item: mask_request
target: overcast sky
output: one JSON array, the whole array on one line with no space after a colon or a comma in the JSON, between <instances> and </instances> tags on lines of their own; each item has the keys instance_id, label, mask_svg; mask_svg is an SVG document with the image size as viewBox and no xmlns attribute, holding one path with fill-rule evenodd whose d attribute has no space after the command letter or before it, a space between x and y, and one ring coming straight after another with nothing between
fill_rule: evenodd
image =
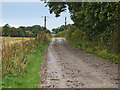
<instances>
[{"instance_id":1,"label":"overcast sky","mask_svg":"<svg viewBox=\"0 0 120 90\"><path fill-rule=\"evenodd\" d=\"M49 7L45 7L45 4L37 0L34 0L35 1L37 2L32 2L33 0L24 0L24 3L22 0L19 2L17 2L18 1L20 0L2 0L5 2L2 2L2 24L0 24L1 25L3 25L7 23L11 26L17 27L22 26L27 26L38 25L42 26L44 25L43 16L47 16L47 28L51 30L53 29L51 28L56 28L62 25L64 25L64 18L67 17L67 24L71 24L73 23L71 19L70 20L70 15L68 9L67 11L62 13L60 17L57 18L56 19L54 14L50 14L48 8ZM14 1L15 1L16 1L15 3Z\"/></svg>"}]
</instances>

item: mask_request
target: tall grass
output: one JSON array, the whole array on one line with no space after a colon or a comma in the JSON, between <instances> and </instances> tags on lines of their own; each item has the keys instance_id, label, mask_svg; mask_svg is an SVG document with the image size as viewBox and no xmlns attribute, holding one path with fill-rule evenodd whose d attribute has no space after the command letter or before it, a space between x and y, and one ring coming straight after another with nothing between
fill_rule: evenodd
<instances>
[{"instance_id":1,"label":"tall grass","mask_svg":"<svg viewBox=\"0 0 120 90\"><path fill-rule=\"evenodd\" d=\"M34 52L39 49L40 49L40 45L44 44L42 43L45 42L46 38L46 33L41 32L35 39L29 39L31 40L24 41L24 38L22 38L22 42L20 43L9 44L9 43L4 40L6 39L3 39L2 50L2 78L6 78L7 75L7 77L12 76L21 76L21 73L25 73L26 71L27 66L28 68L28 64L29 64L33 61L26 59L28 58L28 54L30 54ZM3 88L5 85L5 83L3 83ZM42 53L42 48L41 51Z\"/></svg>"},{"instance_id":2,"label":"tall grass","mask_svg":"<svg viewBox=\"0 0 120 90\"><path fill-rule=\"evenodd\" d=\"M77 48L79 48L87 52L95 55L102 58L106 59L111 62L118 64L120 64L120 59L118 57L120 56L118 54L111 50L107 49L107 47L104 47L106 46L98 42L91 41L85 40L81 40L77 41L71 38L68 38L67 36L67 41L72 45Z\"/></svg>"}]
</instances>

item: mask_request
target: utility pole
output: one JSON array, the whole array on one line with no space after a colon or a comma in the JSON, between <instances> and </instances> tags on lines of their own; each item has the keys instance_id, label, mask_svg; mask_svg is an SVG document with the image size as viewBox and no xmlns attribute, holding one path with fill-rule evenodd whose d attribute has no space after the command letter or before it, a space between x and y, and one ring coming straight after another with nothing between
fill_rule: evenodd
<instances>
[{"instance_id":1,"label":"utility pole","mask_svg":"<svg viewBox=\"0 0 120 90\"><path fill-rule=\"evenodd\" d=\"M46 29L46 16L44 16L44 26Z\"/></svg>"},{"instance_id":2,"label":"utility pole","mask_svg":"<svg viewBox=\"0 0 120 90\"><path fill-rule=\"evenodd\" d=\"M65 18L65 33L66 31L66 26L67 20L66 22L67 18L66 16Z\"/></svg>"}]
</instances>

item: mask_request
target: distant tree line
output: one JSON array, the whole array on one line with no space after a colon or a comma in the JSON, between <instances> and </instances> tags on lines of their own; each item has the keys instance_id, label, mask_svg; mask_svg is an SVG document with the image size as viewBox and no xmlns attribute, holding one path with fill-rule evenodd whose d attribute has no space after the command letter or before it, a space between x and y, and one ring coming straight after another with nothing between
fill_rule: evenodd
<instances>
[{"instance_id":1,"label":"distant tree line","mask_svg":"<svg viewBox=\"0 0 120 90\"><path fill-rule=\"evenodd\" d=\"M57 28L53 28L52 31L57 34L58 33L64 31L65 31L65 25L63 25ZM67 28L72 24L68 24L67 26L66 24L66 28Z\"/></svg>"},{"instance_id":2,"label":"distant tree line","mask_svg":"<svg viewBox=\"0 0 120 90\"><path fill-rule=\"evenodd\" d=\"M21 26L17 28L13 27L10 27L9 24L6 24L5 27L4 25L0 31L2 32L1 35L3 36L16 37L36 37L39 32L41 32L41 31L50 33L50 31L46 29L46 28L39 25L30 26L24 27L26 26Z\"/></svg>"}]
</instances>

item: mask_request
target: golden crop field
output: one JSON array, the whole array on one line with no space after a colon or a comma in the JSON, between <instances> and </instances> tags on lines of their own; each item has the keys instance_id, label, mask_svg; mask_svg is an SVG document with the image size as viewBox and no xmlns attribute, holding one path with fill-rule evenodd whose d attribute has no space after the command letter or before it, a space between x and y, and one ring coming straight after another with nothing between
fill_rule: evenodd
<instances>
[{"instance_id":1,"label":"golden crop field","mask_svg":"<svg viewBox=\"0 0 120 90\"><path fill-rule=\"evenodd\" d=\"M0 37L2 42L2 40L5 40L5 42L10 44L17 43L21 42L23 38L26 42L26 40L34 39L35 38L25 37Z\"/></svg>"},{"instance_id":2,"label":"golden crop field","mask_svg":"<svg viewBox=\"0 0 120 90\"><path fill-rule=\"evenodd\" d=\"M8 44L21 43L22 41L23 38L23 41L27 41L28 40L33 39L35 38L27 37L0 37L0 51L2 49L2 45L3 41L7 44Z\"/></svg>"}]
</instances>

